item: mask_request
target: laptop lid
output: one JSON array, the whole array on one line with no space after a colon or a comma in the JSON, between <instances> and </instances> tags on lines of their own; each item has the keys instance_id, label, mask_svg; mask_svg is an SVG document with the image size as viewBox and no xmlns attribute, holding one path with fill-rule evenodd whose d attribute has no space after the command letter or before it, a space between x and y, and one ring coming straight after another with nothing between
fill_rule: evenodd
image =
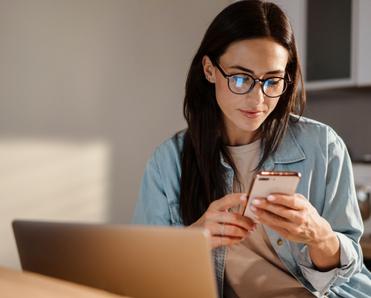
<instances>
[{"instance_id":1,"label":"laptop lid","mask_svg":"<svg viewBox=\"0 0 371 298\"><path fill-rule=\"evenodd\" d=\"M205 231L201 229L186 229L182 228L93 224L29 221L15 220L12 224L22 268L26 270L82 284L111 292L136 298L155 297L199 298L217 297L216 283L209 243Z\"/></svg>"}]
</instances>

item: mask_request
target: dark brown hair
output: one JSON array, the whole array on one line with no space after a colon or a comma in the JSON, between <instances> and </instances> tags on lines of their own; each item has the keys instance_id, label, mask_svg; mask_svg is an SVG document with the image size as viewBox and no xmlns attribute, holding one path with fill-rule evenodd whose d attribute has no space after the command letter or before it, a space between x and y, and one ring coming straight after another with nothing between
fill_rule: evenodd
<instances>
[{"instance_id":1,"label":"dark brown hair","mask_svg":"<svg viewBox=\"0 0 371 298\"><path fill-rule=\"evenodd\" d=\"M263 154L258 166L260 168L268 157L275 152L285 133L290 119L290 113L302 115L305 104L304 88L294 36L288 19L281 9L275 4L262 1L249 0L237 2L227 7L217 15L206 32L199 48L190 66L186 83L183 111L188 127L184 136L184 145L181 157L181 165L182 169L180 195L180 211L184 225L189 225L195 222L207 209L211 202L224 196L227 191L226 170L221 163L221 154L236 172L236 168L222 140L225 133L222 113L216 101L215 94L215 86L206 80L203 72L202 59L206 55L213 61L217 61L232 43L243 40L257 38L270 38L288 50L289 58L286 68L286 74L292 81L285 92L280 98L276 107L260 127ZM301 92L297 89L301 82Z\"/></svg>"}]
</instances>

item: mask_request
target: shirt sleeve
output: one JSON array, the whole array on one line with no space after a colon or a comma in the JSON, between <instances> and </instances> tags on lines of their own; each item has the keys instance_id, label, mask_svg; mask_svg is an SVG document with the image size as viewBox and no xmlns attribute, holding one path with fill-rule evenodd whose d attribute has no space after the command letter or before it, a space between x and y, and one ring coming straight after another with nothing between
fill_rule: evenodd
<instances>
[{"instance_id":1,"label":"shirt sleeve","mask_svg":"<svg viewBox=\"0 0 371 298\"><path fill-rule=\"evenodd\" d=\"M340 245L340 266L326 272L318 271L312 263L307 246L302 247L301 261L298 264L305 278L311 283L314 288L322 294L326 293L332 286L341 284L348 281L355 274L361 271L363 262L362 250L359 243L360 238L363 232L363 224L356 196L351 161L345 145L341 139L335 132L330 129L328 136L328 165L326 179L326 194L324 206L321 216L327 220L338 237Z\"/></svg>"},{"instance_id":2,"label":"shirt sleeve","mask_svg":"<svg viewBox=\"0 0 371 298\"><path fill-rule=\"evenodd\" d=\"M340 266L331 270L327 271L318 271L315 267L311 260L308 247L304 246L301 251L302 258L300 264L299 262L299 267L307 280L311 283L314 288L323 294L335 283L338 284L349 279L346 277L353 265L354 267L355 259L353 257L356 253L350 239L346 236L341 233L335 232L339 240L340 246Z\"/></svg>"},{"instance_id":3,"label":"shirt sleeve","mask_svg":"<svg viewBox=\"0 0 371 298\"><path fill-rule=\"evenodd\" d=\"M158 165L156 161L156 151L147 163L141 183L139 195L134 211L132 222L133 224L154 225L170 225L171 221L168 201L164 189Z\"/></svg>"}]
</instances>

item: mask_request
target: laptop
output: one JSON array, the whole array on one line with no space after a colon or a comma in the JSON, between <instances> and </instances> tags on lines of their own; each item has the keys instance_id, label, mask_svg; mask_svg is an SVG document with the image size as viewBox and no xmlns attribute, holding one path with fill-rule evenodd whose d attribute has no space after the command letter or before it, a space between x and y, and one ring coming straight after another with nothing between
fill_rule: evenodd
<instances>
[{"instance_id":1,"label":"laptop","mask_svg":"<svg viewBox=\"0 0 371 298\"><path fill-rule=\"evenodd\" d=\"M30 271L101 289L117 294L137 298L157 297L168 298L213 298L217 297L217 288L209 242L205 230L168 227L92 224L14 220L12 224L21 264L23 270Z\"/></svg>"}]
</instances>

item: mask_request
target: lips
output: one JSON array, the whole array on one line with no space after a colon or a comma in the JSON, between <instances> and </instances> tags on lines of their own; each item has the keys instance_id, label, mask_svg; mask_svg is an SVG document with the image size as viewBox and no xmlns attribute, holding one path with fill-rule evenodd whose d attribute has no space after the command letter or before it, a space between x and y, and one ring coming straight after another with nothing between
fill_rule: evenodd
<instances>
[{"instance_id":1,"label":"lips","mask_svg":"<svg viewBox=\"0 0 371 298\"><path fill-rule=\"evenodd\" d=\"M263 113L262 111L256 110L240 110L242 109L239 110L245 117L250 118L256 118L262 115Z\"/></svg>"}]
</instances>

